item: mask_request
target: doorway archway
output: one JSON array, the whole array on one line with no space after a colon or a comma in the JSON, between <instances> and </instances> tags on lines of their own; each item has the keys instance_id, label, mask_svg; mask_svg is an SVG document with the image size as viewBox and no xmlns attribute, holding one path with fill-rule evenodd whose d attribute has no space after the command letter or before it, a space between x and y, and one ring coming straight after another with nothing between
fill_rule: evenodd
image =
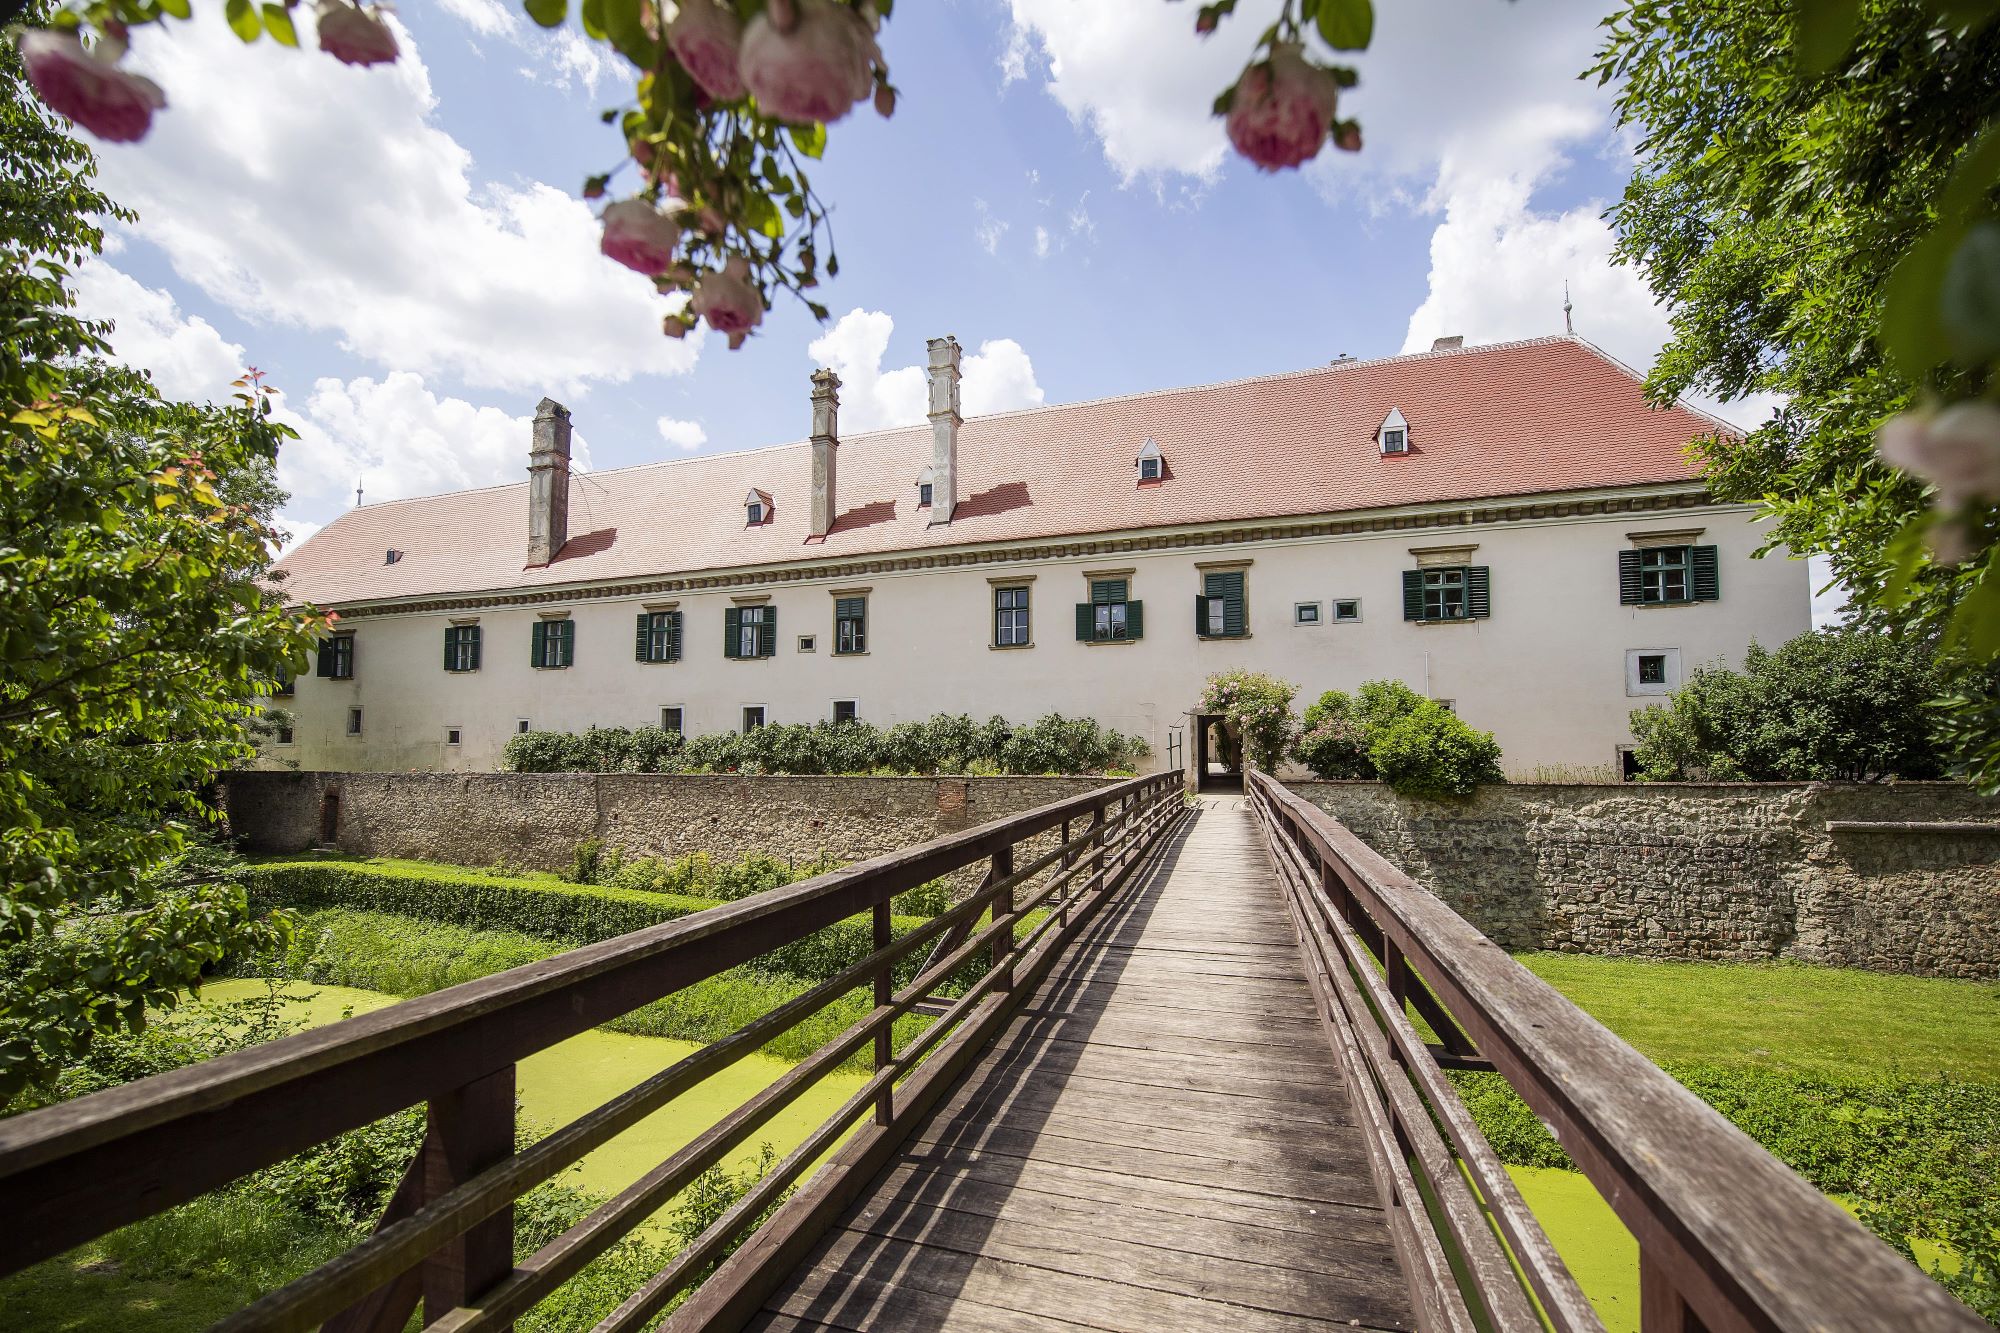
<instances>
[{"instance_id":1,"label":"doorway archway","mask_svg":"<svg viewBox=\"0 0 2000 1333\"><path fill-rule=\"evenodd\" d=\"M1194 727L1193 755L1196 790L1241 791L1243 786L1241 735L1227 717L1220 715L1193 715L1192 720Z\"/></svg>"}]
</instances>

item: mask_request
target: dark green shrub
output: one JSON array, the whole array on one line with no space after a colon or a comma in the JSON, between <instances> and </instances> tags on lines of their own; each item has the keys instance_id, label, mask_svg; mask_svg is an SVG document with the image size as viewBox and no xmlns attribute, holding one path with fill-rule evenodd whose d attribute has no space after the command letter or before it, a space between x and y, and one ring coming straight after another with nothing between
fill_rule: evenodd
<instances>
[{"instance_id":1,"label":"dark green shrub","mask_svg":"<svg viewBox=\"0 0 2000 1333\"><path fill-rule=\"evenodd\" d=\"M1364 779L1376 776L1374 767L1369 758L1366 728L1355 699L1342 691L1327 691L1306 710L1294 755L1318 777L1324 779Z\"/></svg>"},{"instance_id":2,"label":"dark green shrub","mask_svg":"<svg viewBox=\"0 0 2000 1333\"><path fill-rule=\"evenodd\" d=\"M600 882L600 863L605 846L601 838L591 838L580 841L573 850L571 868L566 877L572 884L595 884Z\"/></svg>"},{"instance_id":3,"label":"dark green shrub","mask_svg":"<svg viewBox=\"0 0 2000 1333\"><path fill-rule=\"evenodd\" d=\"M1499 762L1500 748L1491 733L1476 731L1449 710L1434 702L1426 701L1378 731L1373 731L1368 756L1379 777L1400 793L1437 799L1469 796L1479 784L1505 781Z\"/></svg>"},{"instance_id":4,"label":"dark green shrub","mask_svg":"<svg viewBox=\"0 0 2000 1333\"><path fill-rule=\"evenodd\" d=\"M1945 771L1937 714L1927 703L1943 691L1928 645L1857 628L1829 628L1800 635L1773 652L1751 645L1741 673L1717 665L1697 668L1666 704L1633 711L1630 719L1643 780L1864 781L1887 777L1934 778Z\"/></svg>"}]
</instances>

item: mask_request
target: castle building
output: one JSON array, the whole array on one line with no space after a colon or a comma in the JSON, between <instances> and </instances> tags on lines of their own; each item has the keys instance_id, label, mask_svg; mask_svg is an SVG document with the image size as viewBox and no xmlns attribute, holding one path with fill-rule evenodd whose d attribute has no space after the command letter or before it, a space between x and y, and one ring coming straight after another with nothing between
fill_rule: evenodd
<instances>
[{"instance_id":1,"label":"castle building","mask_svg":"<svg viewBox=\"0 0 2000 1333\"><path fill-rule=\"evenodd\" d=\"M1205 677L1231 667L1269 672L1300 685L1300 707L1323 690L1397 678L1498 737L1510 775L1619 765L1630 714L1704 663L1738 664L1752 640L1773 646L1810 627L1806 565L1772 551L1750 507L1713 501L1687 455L1690 441L1726 427L1686 407L1650 407L1633 372L1580 338L1560 336L1471 348L1445 338L1430 352L1213 384L963 419L956 340L930 341L928 424L840 438L836 376L812 376L807 441L603 471L571 469L569 412L545 398L534 415L526 483L354 507L279 563L285 597L340 613L309 674L276 703L292 720L266 748L267 760L326 770L490 770L514 733L605 726L678 728L689 734L854 717L885 725L947 711L1024 722L1051 711L1088 717L1151 742L1155 767L1180 759Z\"/></svg>"}]
</instances>

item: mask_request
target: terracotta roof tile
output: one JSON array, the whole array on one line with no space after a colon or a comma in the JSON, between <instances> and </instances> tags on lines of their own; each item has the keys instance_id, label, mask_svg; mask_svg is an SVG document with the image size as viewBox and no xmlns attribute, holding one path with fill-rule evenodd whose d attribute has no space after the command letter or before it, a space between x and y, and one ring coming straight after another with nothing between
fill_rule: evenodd
<instances>
[{"instance_id":1,"label":"terracotta roof tile","mask_svg":"<svg viewBox=\"0 0 2000 1333\"><path fill-rule=\"evenodd\" d=\"M526 567L526 483L369 505L346 512L282 560L287 596L322 605L634 578L753 565L1252 518L1325 514L1423 503L1684 481L1698 475L1684 455L1690 440L1726 427L1684 407L1649 407L1634 373L1580 339L1554 338L1346 363L1228 383L1024 410L964 420L959 439L960 502L950 525L931 528L917 505L916 480L931 461L929 425L876 432L843 440L838 455L836 526L824 541L808 541L810 456L806 442L573 475L568 543L548 567ZM1409 453L1383 458L1373 437L1392 407L1409 420ZM1167 479L1139 487L1133 460L1149 436L1165 453ZM747 528L742 500L753 487L773 497L770 521ZM393 566L382 563L391 546L405 553Z\"/></svg>"}]
</instances>

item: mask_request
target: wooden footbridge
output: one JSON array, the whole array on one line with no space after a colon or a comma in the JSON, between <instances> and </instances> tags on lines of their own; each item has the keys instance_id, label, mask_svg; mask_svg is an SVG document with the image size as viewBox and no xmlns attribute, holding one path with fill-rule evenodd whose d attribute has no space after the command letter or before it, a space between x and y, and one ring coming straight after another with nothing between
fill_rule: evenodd
<instances>
[{"instance_id":1,"label":"wooden footbridge","mask_svg":"<svg viewBox=\"0 0 2000 1333\"><path fill-rule=\"evenodd\" d=\"M427 1103L429 1136L372 1237L218 1325L226 1329L403 1330L506 1329L833 1072L861 1058L873 1067L861 1089L598 1329L1057 1330L1594 1329L1603 1327L1444 1075L1447 1069L1497 1070L1543 1119L1639 1242L1644 1330L1972 1330L1987 1326L1800 1179L1321 812L1254 772L1245 797L1190 806L1173 774L1143 778L291 1038L0 1123L0 1272L12 1272L387 1114ZM858 914L874 921L873 949L834 977L534 1143L516 1144L515 1063L570 1036ZM776 1035L858 988L875 998L866 1016L534 1254L516 1254L513 1201ZM890 899L937 876L970 870L984 878L959 907L897 938ZM899 1048L893 1021L914 1011L934 1018Z\"/></svg>"}]
</instances>

